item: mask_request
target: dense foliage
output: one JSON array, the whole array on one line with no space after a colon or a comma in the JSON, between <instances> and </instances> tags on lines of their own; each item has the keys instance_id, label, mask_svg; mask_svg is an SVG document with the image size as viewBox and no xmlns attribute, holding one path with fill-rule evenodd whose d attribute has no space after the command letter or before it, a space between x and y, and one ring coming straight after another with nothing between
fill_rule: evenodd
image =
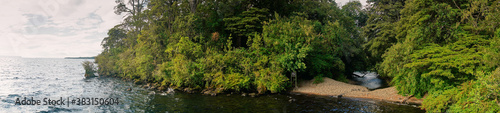
<instances>
[{"instance_id":1,"label":"dense foliage","mask_svg":"<svg viewBox=\"0 0 500 113\"><path fill-rule=\"evenodd\" d=\"M422 107L430 112L499 112L500 82L500 0L368 0L369 5L363 7L359 2L350 2L340 7L332 0L150 0L117 0L116 14L126 13L123 23L112 28L102 42L103 52L96 57L99 75L120 77L140 83L153 83L162 88L172 87L177 88L187 87L200 90L205 89L219 91L235 91L280 92L291 86L289 79L290 72L298 72L299 78L314 79L320 83L323 77L329 77L344 81L355 70L373 69L392 83L402 95L412 95L419 98L426 96Z\"/></svg>"},{"instance_id":2,"label":"dense foliage","mask_svg":"<svg viewBox=\"0 0 500 113\"><path fill-rule=\"evenodd\" d=\"M359 2L353 2L348 6L341 8L332 0L307 1L263 0L132 0L128 1L117 1L116 14L127 13L123 23L109 30L108 35L102 42L103 52L97 56L96 61L99 65L99 75L114 76L132 80L138 83L155 83L160 89L169 87L180 88L186 87L200 90L205 89L219 91L256 91L260 93L271 92L280 92L291 86L289 80L290 73L297 72L300 78L315 78L330 77L341 80L346 81L345 73L363 67L353 63L364 63L361 46L364 42L360 36L361 28L367 17Z\"/></svg>"},{"instance_id":3,"label":"dense foliage","mask_svg":"<svg viewBox=\"0 0 500 113\"><path fill-rule=\"evenodd\" d=\"M422 107L430 112L499 112L499 87L498 78L499 50L498 42L500 38L499 20L500 13L499 0L452 0L448 1L428 0L386 1L374 1L368 24L363 31L370 40L365 46L377 63L376 68L381 75L392 78L392 85L396 86L400 94L421 97L427 94ZM403 7L399 13L392 10L385 10L389 7ZM386 23L394 21L393 25Z\"/></svg>"}]
</instances>

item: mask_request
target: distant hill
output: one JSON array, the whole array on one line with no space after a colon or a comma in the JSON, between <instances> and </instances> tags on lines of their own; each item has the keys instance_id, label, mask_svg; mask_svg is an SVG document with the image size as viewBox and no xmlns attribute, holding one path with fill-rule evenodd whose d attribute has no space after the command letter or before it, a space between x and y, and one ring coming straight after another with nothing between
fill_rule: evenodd
<instances>
[{"instance_id":1,"label":"distant hill","mask_svg":"<svg viewBox=\"0 0 500 113\"><path fill-rule=\"evenodd\" d=\"M95 55L94 57L66 57L63 59L95 59Z\"/></svg>"}]
</instances>

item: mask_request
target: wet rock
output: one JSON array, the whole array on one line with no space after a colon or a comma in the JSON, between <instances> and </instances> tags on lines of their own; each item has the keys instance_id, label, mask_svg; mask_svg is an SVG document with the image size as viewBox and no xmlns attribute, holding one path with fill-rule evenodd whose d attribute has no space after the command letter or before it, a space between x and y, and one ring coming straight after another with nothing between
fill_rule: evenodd
<instances>
[{"instance_id":1,"label":"wet rock","mask_svg":"<svg viewBox=\"0 0 500 113\"><path fill-rule=\"evenodd\" d=\"M147 94L149 95L153 95L157 94L153 91L152 91Z\"/></svg>"},{"instance_id":2,"label":"wet rock","mask_svg":"<svg viewBox=\"0 0 500 113\"><path fill-rule=\"evenodd\" d=\"M206 94L210 91L207 89L203 89L201 93L204 94Z\"/></svg>"},{"instance_id":3,"label":"wet rock","mask_svg":"<svg viewBox=\"0 0 500 113\"><path fill-rule=\"evenodd\" d=\"M224 88L216 88L215 91L215 93L222 93L224 90Z\"/></svg>"},{"instance_id":4,"label":"wet rock","mask_svg":"<svg viewBox=\"0 0 500 113\"><path fill-rule=\"evenodd\" d=\"M248 95L252 97L255 97L257 95L254 93L249 93Z\"/></svg>"},{"instance_id":5,"label":"wet rock","mask_svg":"<svg viewBox=\"0 0 500 113\"><path fill-rule=\"evenodd\" d=\"M139 85L143 83L143 82L139 80L136 80L135 79L134 84Z\"/></svg>"},{"instance_id":6,"label":"wet rock","mask_svg":"<svg viewBox=\"0 0 500 113\"><path fill-rule=\"evenodd\" d=\"M152 89L157 90L161 85L157 83L153 83L155 84L152 84L151 88L152 86Z\"/></svg>"},{"instance_id":7,"label":"wet rock","mask_svg":"<svg viewBox=\"0 0 500 113\"><path fill-rule=\"evenodd\" d=\"M157 89L158 91L162 91L165 90L165 87L158 87Z\"/></svg>"},{"instance_id":8,"label":"wet rock","mask_svg":"<svg viewBox=\"0 0 500 113\"><path fill-rule=\"evenodd\" d=\"M86 78L90 78L97 77L93 74L85 74L84 77Z\"/></svg>"},{"instance_id":9,"label":"wet rock","mask_svg":"<svg viewBox=\"0 0 500 113\"><path fill-rule=\"evenodd\" d=\"M168 88L166 92L166 93L171 94L175 93L174 89L170 88Z\"/></svg>"},{"instance_id":10,"label":"wet rock","mask_svg":"<svg viewBox=\"0 0 500 113\"><path fill-rule=\"evenodd\" d=\"M207 89L201 92L205 95L217 96L216 95L218 94L214 91L210 90Z\"/></svg>"},{"instance_id":11,"label":"wet rock","mask_svg":"<svg viewBox=\"0 0 500 113\"><path fill-rule=\"evenodd\" d=\"M189 93L194 93L193 89L191 88L184 88L184 92Z\"/></svg>"},{"instance_id":12,"label":"wet rock","mask_svg":"<svg viewBox=\"0 0 500 113\"><path fill-rule=\"evenodd\" d=\"M142 87L146 89L150 89L155 90L156 89L155 85L154 85L150 83L147 84Z\"/></svg>"}]
</instances>

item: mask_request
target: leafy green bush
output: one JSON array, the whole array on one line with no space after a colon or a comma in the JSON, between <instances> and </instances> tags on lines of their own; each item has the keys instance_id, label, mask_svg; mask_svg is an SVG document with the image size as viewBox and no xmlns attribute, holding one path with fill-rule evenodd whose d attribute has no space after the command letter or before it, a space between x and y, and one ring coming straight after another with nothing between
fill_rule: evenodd
<instances>
[{"instance_id":1,"label":"leafy green bush","mask_svg":"<svg viewBox=\"0 0 500 113\"><path fill-rule=\"evenodd\" d=\"M317 75L319 76L315 76L314 79L313 83L316 84L324 82L323 77L323 75Z\"/></svg>"},{"instance_id":2,"label":"leafy green bush","mask_svg":"<svg viewBox=\"0 0 500 113\"><path fill-rule=\"evenodd\" d=\"M488 73L478 72L475 74L479 76L479 80L470 81L462 83L459 87L451 87L445 90L435 91L429 94L429 95L424 101L423 108L430 112L476 112L487 113L500 112L500 101L497 99L500 99L500 67L492 73Z\"/></svg>"},{"instance_id":3,"label":"leafy green bush","mask_svg":"<svg viewBox=\"0 0 500 113\"><path fill-rule=\"evenodd\" d=\"M262 37L264 42L264 47L266 48L270 55L275 55L278 61L286 71L290 72L297 71L303 71L306 67L304 61L308 54L312 49L310 45L311 41L315 39L315 34L313 28L312 21L306 19L306 18L295 16L289 19L282 19L279 17L277 15L275 19L268 22L264 22Z\"/></svg>"},{"instance_id":4,"label":"leafy green bush","mask_svg":"<svg viewBox=\"0 0 500 113\"><path fill-rule=\"evenodd\" d=\"M88 61L84 61L83 63L82 61L82 66L84 67L85 73L85 78L95 77L96 70L93 62Z\"/></svg>"},{"instance_id":5,"label":"leafy green bush","mask_svg":"<svg viewBox=\"0 0 500 113\"><path fill-rule=\"evenodd\" d=\"M488 18L491 16L498 16L499 12L497 4L486 0L472 1L465 1L454 3L443 1L419 1L415 0L406 2L407 4L401 12L402 16L398 24L397 33L397 42L389 48L382 56L383 60L379 66L381 75L392 77L392 84L396 86L400 94L407 95L413 95L419 98L428 93L428 97L424 100L423 108L431 112L499 112L498 91L498 82L492 81L498 81L497 72L493 70L498 68L498 54L499 56L498 41L500 37L498 31L498 27L492 28L489 26L497 26L500 24L496 18ZM492 9L488 11L482 11L482 10Z\"/></svg>"}]
</instances>

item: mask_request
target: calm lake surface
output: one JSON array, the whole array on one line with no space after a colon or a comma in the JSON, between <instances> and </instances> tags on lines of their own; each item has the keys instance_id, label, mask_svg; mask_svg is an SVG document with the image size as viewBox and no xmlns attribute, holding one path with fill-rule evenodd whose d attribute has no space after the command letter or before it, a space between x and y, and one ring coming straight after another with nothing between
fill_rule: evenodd
<instances>
[{"instance_id":1,"label":"calm lake surface","mask_svg":"<svg viewBox=\"0 0 500 113\"><path fill-rule=\"evenodd\" d=\"M244 97L239 94L213 96L209 96L198 94L189 94L178 92L174 94L163 95L159 92L152 94L150 90L145 89L126 81L117 78L101 77L88 79L84 79L84 70L80 63L87 60L94 61L91 59L65 59L31 58L0 57L0 111L8 113L13 112L163 112L252 112L258 113L267 112L274 112L278 113L285 112L394 112L403 113L425 112L414 106L408 105L401 105L378 101L358 99L340 98L286 94L281 94L263 95L256 97ZM110 105L74 105L70 103L65 99L86 98L88 97L99 98L119 98L118 104ZM65 105L16 105L16 100L25 98L42 101L45 98L58 100L62 97L65 101ZM133 90L128 91L129 88Z\"/></svg>"}]
</instances>

